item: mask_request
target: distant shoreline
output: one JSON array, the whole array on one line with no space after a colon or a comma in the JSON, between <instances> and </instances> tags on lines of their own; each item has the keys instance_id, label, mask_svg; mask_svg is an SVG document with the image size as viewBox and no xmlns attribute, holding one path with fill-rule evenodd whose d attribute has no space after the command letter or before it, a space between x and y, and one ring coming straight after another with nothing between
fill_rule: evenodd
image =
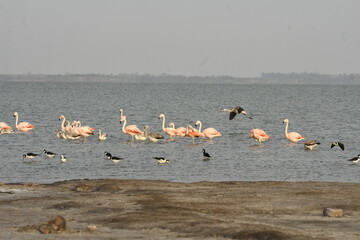
<instances>
[{"instance_id":1,"label":"distant shoreline","mask_svg":"<svg viewBox=\"0 0 360 240\"><path fill-rule=\"evenodd\" d=\"M113 75L91 74L72 74L58 75L36 74L0 74L0 81L7 82L94 82L98 83L105 82L134 83L197 83L220 84L277 84L300 85L305 85L309 84L316 85L360 85L360 74L343 74L335 75L311 73L290 74L274 73L264 73L259 77L247 78L227 76L193 76L171 75L163 74L159 75L141 74L123 74Z\"/></svg>"}]
</instances>

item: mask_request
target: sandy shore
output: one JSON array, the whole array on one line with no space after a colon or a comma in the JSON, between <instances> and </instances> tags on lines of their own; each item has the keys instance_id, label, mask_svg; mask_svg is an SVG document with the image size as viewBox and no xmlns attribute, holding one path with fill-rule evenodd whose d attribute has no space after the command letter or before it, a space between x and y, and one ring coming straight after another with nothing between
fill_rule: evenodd
<instances>
[{"instance_id":1,"label":"sandy shore","mask_svg":"<svg viewBox=\"0 0 360 240\"><path fill-rule=\"evenodd\" d=\"M360 239L360 183L338 183L316 182L295 183L277 182L224 182L175 183L160 181L123 180L75 180L49 184L0 184L0 239L149 239L344 239ZM58 214L67 220L67 230L60 234L41 234L35 227L52 220ZM323 208L342 208L345 216L337 218L323 216ZM92 232L85 229L92 223L98 228Z\"/></svg>"}]
</instances>

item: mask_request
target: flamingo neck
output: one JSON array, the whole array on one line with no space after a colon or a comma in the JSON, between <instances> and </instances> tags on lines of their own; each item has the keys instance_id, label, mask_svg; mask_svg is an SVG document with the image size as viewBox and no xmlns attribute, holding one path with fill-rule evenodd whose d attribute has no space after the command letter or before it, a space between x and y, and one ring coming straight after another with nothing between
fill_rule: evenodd
<instances>
[{"instance_id":1,"label":"flamingo neck","mask_svg":"<svg viewBox=\"0 0 360 240\"><path fill-rule=\"evenodd\" d=\"M165 115L163 118L162 126L162 130L165 131Z\"/></svg>"},{"instance_id":2,"label":"flamingo neck","mask_svg":"<svg viewBox=\"0 0 360 240\"><path fill-rule=\"evenodd\" d=\"M123 121L122 131L125 133L126 133L125 129L126 125L126 117Z\"/></svg>"},{"instance_id":3,"label":"flamingo neck","mask_svg":"<svg viewBox=\"0 0 360 240\"><path fill-rule=\"evenodd\" d=\"M289 124L287 121L285 128L285 136L288 137L288 124Z\"/></svg>"},{"instance_id":4,"label":"flamingo neck","mask_svg":"<svg viewBox=\"0 0 360 240\"><path fill-rule=\"evenodd\" d=\"M65 128L65 119L66 121L65 117L64 117L61 124L61 129L64 130Z\"/></svg>"},{"instance_id":5,"label":"flamingo neck","mask_svg":"<svg viewBox=\"0 0 360 240\"><path fill-rule=\"evenodd\" d=\"M202 124L199 120L199 127L198 131L201 132Z\"/></svg>"},{"instance_id":6,"label":"flamingo neck","mask_svg":"<svg viewBox=\"0 0 360 240\"><path fill-rule=\"evenodd\" d=\"M18 127L18 114L16 114L15 117L16 121L15 119L15 126Z\"/></svg>"}]
</instances>

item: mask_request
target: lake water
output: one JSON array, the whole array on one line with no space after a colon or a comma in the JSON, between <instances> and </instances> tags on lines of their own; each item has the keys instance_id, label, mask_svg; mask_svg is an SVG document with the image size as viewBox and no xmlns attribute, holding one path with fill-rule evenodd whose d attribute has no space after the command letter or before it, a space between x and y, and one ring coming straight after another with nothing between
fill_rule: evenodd
<instances>
[{"instance_id":1,"label":"lake water","mask_svg":"<svg viewBox=\"0 0 360 240\"><path fill-rule=\"evenodd\" d=\"M49 183L62 180L111 178L124 179L154 179L181 182L213 181L315 181L360 182L360 166L346 160L360 154L360 113L360 86L302 85L282 85L194 83L145 83L25 82L0 82L0 120L15 127L14 111L18 111L20 121L27 121L37 126L32 132L7 134L0 135L0 182L26 182ZM141 130L145 124L151 126L151 131L161 132L161 121L157 118L162 112L166 117L166 125L170 120L178 127L193 124L198 120L202 121L203 128L212 127L221 132L222 136L211 141L197 138L194 145L191 138L176 138L172 141L167 140L156 143L142 142L131 142L131 137L122 133L119 121L119 108L123 108L129 124L136 124ZM60 139L55 136L54 129L60 129L59 115L65 115L70 121L77 120L96 129L96 135L90 137L85 141L76 141ZM318 140L321 144L315 151L304 151L303 142L294 144L285 139L283 121L287 117L290 121L289 131L295 131L310 139ZM255 140L248 137L249 130L253 128L261 128L273 138L260 146ZM239 115L232 121L228 121L228 114L219 110L223 108L231 108L238 105L243 107L254 120ZM42 156L36 159L23 161L22 154L29 152L39 153L44 149L60 154L52 159L47 159ZM125 159L117 164L103 158L104 150ZM154 156L164 156L172 161L166 165L158 165ZM98 128L110 135L106 141L98 141L97 135ZM338 147L329 149L332 141L342 141L347 149L343 151ZM202 152L203 147L213 158L208 161L203 161ZM60 164L59 155L65 153L68 160L65 164Z\"/></svg>"}]
</instances>

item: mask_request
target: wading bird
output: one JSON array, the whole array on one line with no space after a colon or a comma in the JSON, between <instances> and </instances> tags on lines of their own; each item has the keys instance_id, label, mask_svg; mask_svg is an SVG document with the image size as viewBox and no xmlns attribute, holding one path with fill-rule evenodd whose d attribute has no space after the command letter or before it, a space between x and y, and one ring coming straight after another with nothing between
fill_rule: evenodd
<instances>
[{"instance_id":1,"label":"wading bird","mask_svg":"<svg viewBox=\"0 0 360 240\"><path fill-rule=\"evenodd\" d=\"M290 120L286 119L282 122L286 124L285 129L285 135L288 140L292 142L296 143L304 139L306 138L300 135L300 134L296 132L292 132L288 133L288 129L289 121Z\"/></svg>"}]
</instances>

